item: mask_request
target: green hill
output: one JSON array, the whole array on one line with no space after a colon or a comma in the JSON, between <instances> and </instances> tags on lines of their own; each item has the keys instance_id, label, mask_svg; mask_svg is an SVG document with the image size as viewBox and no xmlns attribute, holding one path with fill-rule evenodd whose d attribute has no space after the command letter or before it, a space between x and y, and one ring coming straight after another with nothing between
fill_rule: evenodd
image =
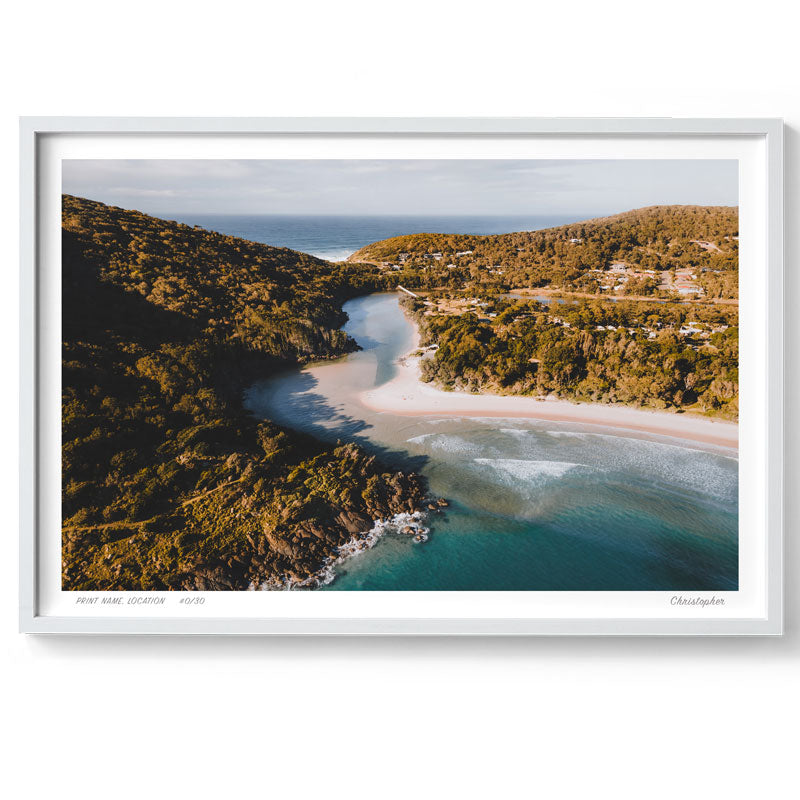
<instances>
[{"instance_id":1,"label":"green hill","mask_svg":"<svg viewBox=\"0 0 800 800\"><path fill-rule=\"evenodd\" d=\"M399 278L404 285L422 288L437 286L458 287L468 283L504 288L549 286L567 290L596 292L602 281L602 274L616 262L623 262L633 268L661 272L689 267L705 270L698 282L709 297L733 298L738 296L738 209L734 207L678 206L654 206L545 230L482 236L433 233L424 233L387 239L368 245L351 256L351 261L386 263L403 267Z\"/></svg>"},{"instance_id":2,"label":"green hill","mask_svg":"<svg viewBox=\"0 0 800 800\"><path fill-rule=\"evenodd\" d=\"M370 527L373 520L419 507L424 493L420 477L391 471L353 445L332 448L268 422L256 421L241 409L241 390L253 379L307 360L340 356L356 346L340 329L346 318L340 306L347 298L386 286L377 269L333 264L291 250L274 248L66 195L63 200L63 585L65 589L243 589L266 580L306 580L354 534Z\"/></svg>"}]
</instances>

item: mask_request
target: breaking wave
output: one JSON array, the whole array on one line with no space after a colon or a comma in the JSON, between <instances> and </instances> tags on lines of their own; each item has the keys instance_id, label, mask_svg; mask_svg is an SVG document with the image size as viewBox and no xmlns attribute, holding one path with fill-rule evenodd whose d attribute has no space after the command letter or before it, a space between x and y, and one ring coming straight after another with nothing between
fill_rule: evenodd
<instances>
[{"instance_id":1,"label":"breaking wave","mask_svg":"<svg viewBox=\"0 0 800 800\"><path fill-rule=\"evenodd\" d=\"M408 439L407 442L410 443L419 444L423 443L427 439L438 435L440 434L434 433L427 433Z\"/></svg>"},{"instance_id":2,"label":"breaking wave","mask_svg":"<svg viewBox=\"0 0 800 800\"><path fill-rule=\"evenodd\" d=\"M530 435L532 431L527 429L511 428L499 428L499 432L512 436L519 438L524 438Z\"/></svg>"},{"instance_id":3,"label":"breaking wave","mask_svg":"<svg viewBox=\"0 0 800 800\"><path fill-rule=\"evenodd\" d=\"M738 457L727 454L733 449L719 446L714 450L709 450L709 445L695 446L680 445L651 439L643 439L638 433L634 436L617 435L592 432L552 430L543 430L542 433L555 438L567 438L584 440L599 439L615 442L622 440L633 440L650 446L668 448L679 450L695 452L710 452L721 457L736 461L738 461Z\"/></svg>"},{"instance_id":4,"label":"breaking wave","mask_svg":"<svg viewBox=\"0 0 800 800\"><path fill-rule=\"evenodd\" d=\"M308 254L320 259L336 262L344 261L356 251L352 248L344 247L328 247L330 248L308 249Z\"/></svg>"},{"instance_id":5,"label":"breaking wave","mask_svg":"<svg viewBox=\"0 0 800 800\"><path fill-rule=\"evenodd\" d=\"M558 479L575 470L594 472L593 468L588 465L577 463L567 462L517 459L503 459L475 458L475 463L487 466L518 479L534 485L545 482L551 479Z\"/></svg>"},{"instance_id":6,"label":"breaking wave","mask_svg":"<svg viewBox=\"0 0 800 800\"><path fill-rule=\"evenodd\" d=\"M547 430L542 432L552 443L551 448L557 446L562 454L576 455L600 466L611 476L622 482L630 480L643 484L659 484L703 494L726 502L736 503L738 491L737 458L729 448L710 449L612 434L571 431Z\"/></svg>"},{"instance_id":7,"label":"breaking wave","mask_svg":"<svg viewBox=\"0 0 800 800\"><path fill-rule=\"evenodd\" d=\"M436 433L427 433L408 439L407 442L415 444L425 444L429 447L437 451L449 454L461 456L467 456L484 452L484 448L479 444L457 435Z\"/></svg>"},{"instance_id":8,"label":"breaking wave","mask_svg":"<svg viewBox=\"0 0 800 800\"><path fill-rule=\"evenodd\" d=\"M289 591L301 589L315 589L332 583L336 578L335 567L349 559L357 556L375 546L386 533L410 536L417 542L427 541L430 533L429 528L422 524L427 515L420 511L410 512L402 512L386 520L376 520L370 531L354 534L349 541L339 547L335 556L326 558L322 566L317 572L302 580L298 580L286 575L279 578L273 577L256 586L252 583L248 590L273 591Z\"/></svg>"}]
</instances>

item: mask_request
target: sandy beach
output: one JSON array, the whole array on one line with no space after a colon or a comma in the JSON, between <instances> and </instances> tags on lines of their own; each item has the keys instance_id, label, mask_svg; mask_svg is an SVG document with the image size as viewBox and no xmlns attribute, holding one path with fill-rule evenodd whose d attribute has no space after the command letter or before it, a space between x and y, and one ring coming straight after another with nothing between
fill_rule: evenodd
<instances>
[{"instance_id":1,"label":"sandy beach","mask_svg":"<svg viewBox=\"0 0 800 800\"><path fill-rule=\"evenodd\" d=\"M359 400L371 410L409 416L440 415L454 416L528 418L564 422L570 422L616 429L621 434L625 431L672 437L694 442L738 449L738 424L696 416L590 403L577 403L553 399L540 400L532 397L493 395L443 391L420 380L419 358L407 355L398 361L398 374L389 382L359 395ZM411 352L417 350L419 338L417 332L415 346Z\"/></svg>"}]
</instances>

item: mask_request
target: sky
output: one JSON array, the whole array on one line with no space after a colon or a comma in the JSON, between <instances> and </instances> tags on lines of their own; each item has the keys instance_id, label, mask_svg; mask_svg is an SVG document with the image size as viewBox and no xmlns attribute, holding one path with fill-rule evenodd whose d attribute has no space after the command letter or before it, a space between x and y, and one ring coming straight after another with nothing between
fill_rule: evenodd
<instances>
[{"instance_id":1,"label":"sky","mask_svg":"<svg viewBox=\"0 0 800 800\"><path fill-rule=\"evenodd\" d=\"M652 204L738 205L738 165L734 160L486 160L184 160L64 160L62 176L63 192L158 216L192 214L491 215L563 214L606 215Z\"/></svg>"}]
</instances>

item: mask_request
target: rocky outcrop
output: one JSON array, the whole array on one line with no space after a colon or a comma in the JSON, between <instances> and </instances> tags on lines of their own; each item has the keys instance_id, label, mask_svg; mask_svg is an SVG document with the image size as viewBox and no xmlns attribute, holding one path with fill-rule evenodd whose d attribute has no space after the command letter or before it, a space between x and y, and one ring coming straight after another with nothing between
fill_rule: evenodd
<instances>
[{"instance_id":1,"label":"rocky outcrop","mask_svg":"<svg viewBox=\"0 0 800 800\"><path fill-rule=\"evenodd\" d=\"M336 522L344 528L351 535L368 531L375 522L365 515L354 511L346 511L342 510L336 517Z\"/></svg>"}]
</instances>

